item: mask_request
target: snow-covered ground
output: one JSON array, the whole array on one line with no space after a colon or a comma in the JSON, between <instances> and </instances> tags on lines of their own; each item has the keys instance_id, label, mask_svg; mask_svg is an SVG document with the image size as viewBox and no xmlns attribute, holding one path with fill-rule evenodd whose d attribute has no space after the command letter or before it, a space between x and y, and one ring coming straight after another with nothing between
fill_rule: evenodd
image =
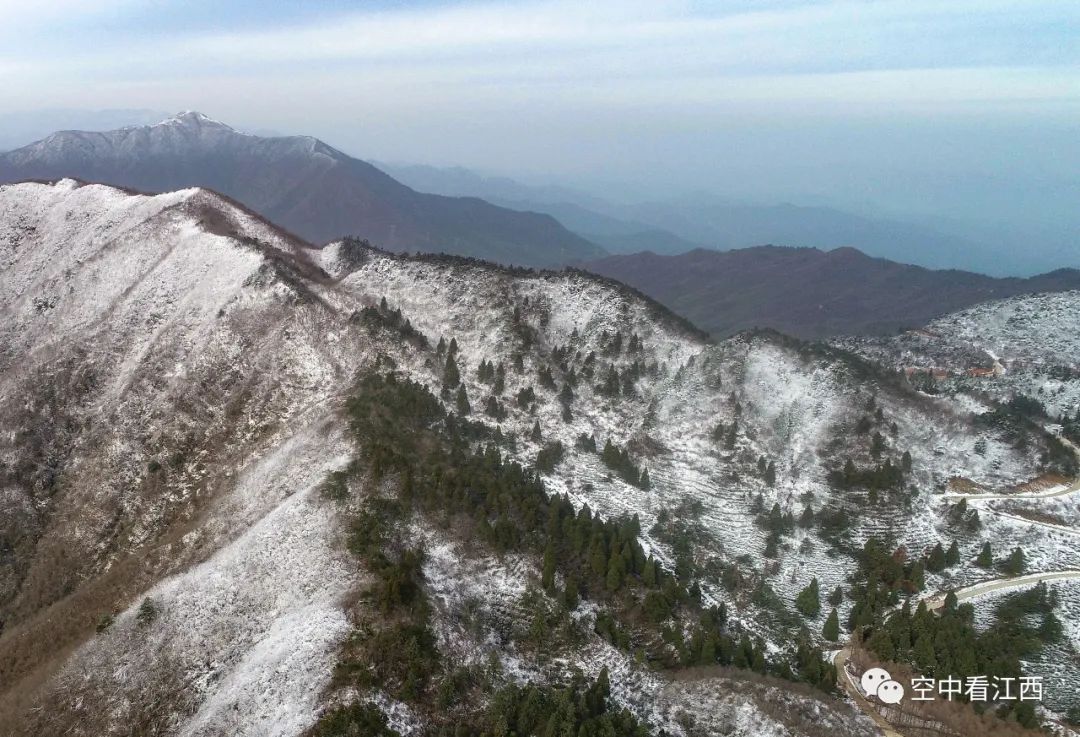
<instances>
[{"instance_id":1,"label":"snow-covered ground","mask_svg":"<svg viewBox=\"0 0 1080 737\"><path fill-rule=\"evenodd\" d=\"M0 613L9 623L0 641L0 662L16 662L25 636L53 643L36 656L61 669L49 688L71 693L52 716L78 715L84 733L101 733L156 704L155 725L182 734L297 734L313 721L345 624L342 601L358 575L342 560L333 510L311 488L351 453L337 408L360 370L384 354L405 374L439 391L444 358L434 352L440 338L457 340L460 372L477 420L492 389L477 376L482 359L506 366L502 433L514 437L513 456L531 464L544 443L561 440L567 456L545 479L549 488L606 516L639 515L645 547L670 565L674 556L663 536L650 533L662 512L692 515L701 532L694 541L696 561L739 565L751 580L765 578L785 610L813 575L825 591L847 583L853 560L809 530L795 529L773 562L763 558L765 535L751 510L757 496L798 518L803 507L850 510L852 547L874 534L918 552L952 537L938 493L956 475L991 489L1025 482L1036 474L1038 448L1017 449L990 436L978 455L971 406L923 396L838 354L762 333L708 345L671 315L627 290L580 274L511 271L459 260L400 257L344 243L311 250L212 193L196 190L149 197L68 182L0 187L0 458L13 470L0 493L0 525L20 526L14 565L0 570ZM485 558L459 548L460 540L431 538L428 569L432 599L448 613L474 599L498 614L512 611L535 571L535 560ZM613 671L615 697L655 724L675 724L678 709L701 710L703 687L672 684L668 701L651 703L656 678L596 641L570 666ZM885 441L881 460L912 453L911 496L888 492L871 504L863 491L839 491L826 475L849 459L870 467L870 435L854 431L864 416ZM965 560L975 557L981 535L992 534L996 545L1022 538L1032 560L1051 567L1076 563L1044 527L1030 531L986 512L983 531L962 539ZM780 650L787 639L783 617L750 600L747 590L728 591L706 570L701 584L708 600L729 602L732 619ZM715 696L709 716L743 734L785 734L782 720L768 715L761 689L751 697ZM649 490L627 484L575 440L582 434L623 446L652 479ZM353 316L384 298L430 341L426 350L385 331L371 332ZM580 378L592 353L596 375L577 384L567 421L556 391L540 387L540 370L550 370L559 389L567 381L555 348ZM622 372L639 366L632 392L607 397L596 388L612 364ZM160 604L159 618L147 626L135 623L135 611L146 596ZM470 648L448 618L436 626L444 646ZM776 463L776 484L768 486L756 468L761 457ZM112 627L96 635L91 623L112 609L121 612ZM730 446L712 436L718 423L739 427ZM507 670L526 676L538 665L508 656ZM525 387L536 392L535 405L519 408L513 399ZM89 713L101 699L115 708ZM177 673L189 687L175 694ZM538 421L542 442L529 438ZM948 574L962 582L968 568Z\"/></svg>"}]
</instances>

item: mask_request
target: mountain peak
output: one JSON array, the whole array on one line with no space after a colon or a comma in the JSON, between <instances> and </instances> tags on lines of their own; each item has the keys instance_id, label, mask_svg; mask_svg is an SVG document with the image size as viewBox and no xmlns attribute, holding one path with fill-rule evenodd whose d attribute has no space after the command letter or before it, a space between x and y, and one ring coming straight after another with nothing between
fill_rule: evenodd
<instances>
[{"instance_id":1,"label":"mountain peak","mask_svg":"<svg viewBox=\"0 0 1080 737\"><path fill-rule=\"evenodd\" d=\"M220 121L214 119L200 112L188 110L179 113L155 125L158 126L180 126L196 128L211 127L230 130L234 130L232 127Z\"/></svg>"}]
</instances>

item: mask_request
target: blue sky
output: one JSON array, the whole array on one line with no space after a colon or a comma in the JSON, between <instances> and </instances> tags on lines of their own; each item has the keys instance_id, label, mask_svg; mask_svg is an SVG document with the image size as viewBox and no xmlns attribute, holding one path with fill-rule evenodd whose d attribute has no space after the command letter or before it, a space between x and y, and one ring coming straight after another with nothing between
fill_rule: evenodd
<instances>
[{"instance_id":1,"label":"blue sky","mask_svg":"<svg viewBox=\"0 0 1080 737\"><path fill-rule=\"evenodd\" d=\"M165 2L161 0L58 1L34 3L0 1L0 110L140 108L163 110L197 109L241 127L310 133L363 158L465 166L526 179L575 183L612 196L656 196L700 189L748 199L816 201L887 214L978 221L990 230L1020 227L1067 246L1080 193L1080 3L1019 0L922 0L674 2L631 0L484 2Z\"/></svg>"}]
</instances>

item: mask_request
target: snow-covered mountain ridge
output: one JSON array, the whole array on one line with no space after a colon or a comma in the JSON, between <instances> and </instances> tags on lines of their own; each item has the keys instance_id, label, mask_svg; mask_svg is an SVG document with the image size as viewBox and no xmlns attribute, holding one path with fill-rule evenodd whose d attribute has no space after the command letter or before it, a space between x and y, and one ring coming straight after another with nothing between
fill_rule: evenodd
<instances>
[{"instance_id":1,"label":"snow-covered mountain ridge","mask_svg":"<svg viewBox=\"0 0 1080 737\"><path fill-rule=\"evenodd\" d=\"M991 438L985 455L968 453L976 438L969 415L847 357L768 334L746 334L713 346L632 292L582 274L511 270L459 259L401 257L347 241L314 250L212 192L196 188L152 197L67 181L0 187L0 620L0 729L21 733L121 734L133 724L159 734L301 734L321 710L363 573L343 549L340 513L316 491L330 472L347 466L355 453L339 410L358 373L385 356L405 375L440 393L445 363L435 344L453 339L474 418L515 438L507 453L530 465L547 442L562 441L566 457L543 477L547 486L609 519L638 514L644 546L669 567L679 563L664 520L679 520L701 531L692 551L705 600L727 604L731 619L778 654L788 647L793 596L815 575L825 591L847 582L850 549L875 534L920 551L946 536L935 494L957 475L991 487L1020 483L1038 473L1039 446L1018 449ZM679 713L704 713L734 734L811 734L808 721L765 713L758 699L719 695L707 675L700 685L673 684L594 637L570 663L593 675L608 666L614 695L653 727L690 734ZM425 572L437 603L440 646L468 657L488 657L491 644L462 640L454 625L461 608L478 606L497 621L539 575L539 560L500 558L466 550L438 528L423 528L430 556ZM875 462L866 437L855 429L863 417L882 433L887 457L912 454L911 491L887 493L873 506L860 493L838 491L828 477L850 457L862 467ZM773 558L763 558L767 538L754 510L758 503L788 512L846 510L853 520L835 547L811 527L783 537ZM627 482L576 441L583 435L614 442L650 475L648 485ZM428 340L425 346L366 328L361 317L383 301ZM477 370L483 361L504 366L500 421L481 411L493 389ZM866 728L843 703L831 699L816 707L817 717L859 733ZM520 652L495 649L509 673L545 673ZM735 567L745 584L723 587L716 566ZM753 595L761 581L777 594L780 611ZM1047 549L1055 564L1080 565L1073 552ZM569 414L557 390L577 375ZM757 469L762 457L775 467L772 484ZM139 609L148 598L157 612L148 624ZM964 541L965 555L977 553L976 537ZM1003 528L1003 541L1031 533ZM601 391L613 368L618 387Z\"/></svg>"},{"instance_id":2,"label":"snow-covered mountain ridge","mask_svg":"<svg viewBox=\"0 0 1080 737\"><path fill-rule=\"evenodd\" d=\"M61 131L16 150L0 154L0 183L67 178L159 193L191 187L205 187L233 198L275 223L318 244L351 235L362 236L389 250L460 253L513 264L536 265L562 264L603 255L603 249L566 230L551 216L499 207L477 198L445 197L414 191L375 167L310 136L261 136L244 133L202 114L188 111L153 125L135 126L105 132Z\"/></svg>"}]
</instances>

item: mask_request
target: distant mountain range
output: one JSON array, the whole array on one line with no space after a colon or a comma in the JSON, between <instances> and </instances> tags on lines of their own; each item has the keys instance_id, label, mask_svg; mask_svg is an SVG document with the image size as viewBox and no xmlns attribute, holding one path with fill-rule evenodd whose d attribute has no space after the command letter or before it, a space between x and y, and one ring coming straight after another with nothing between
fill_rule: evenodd
<instances>
[{"instance_id":1,"label":"distant mountain range","mask_svg":"<svg viewBox=\"0 0 1080 737\"><path fill-rule=\"evenodd\" d=\"M607 251L566 229L550 215L510 210L473 197L449 197L417 192L372 165L349 156L316 139L304 136L266 137L245 134L199 113L185 112L158 124L128 127L107 132L64 131L0 156L0 182L70 177L151 192L169 191L194 186L206 187L232 197L295 234L319 244L344 235L357 235L389 250L444 252L518 265L549 266L602 256Z\"/></svg>"},{"instance_id":2,"label":"distant mountain range","mask_svg":"<svg viewBox=\"0 0 1080 737\"><path fill-rule=\"evenodd\" d=\"M751 327L770 327L805 339L844 334L880 334L915 325L985 300L1027 293L1080 288L1080 271L1064 270L1028 279L999 279L963 271L933 271L905 262L948 263L967 246L916 226L869 220L825 208L730 205L708 197L624 207L569 188L531 186L508 179L484 177L464 169L388 166L405 184L371 164L347 155L312 137L253 136L191 111L152 125L131 126L103 133L64 131L0 156L0 182L70 177L151 192L173 191L199 185L226 194L282 227L316 244L352 234L392 251L445 252L514 265L549 267L573 264L632 285L720 337ZM736 250L713 250L767 240L824 248L855 241L875 255L890 254L891 262L853 249L755 247Z\"/></svg>"},{"instance_id":3,"label":"distant mountain range","mask_svg":"<svg viewBox=\"0 0 1080 737\"><path fill-rule=\"evenodd\" d=\"M488 177L461 167L440 168L431 166L378 163L380 167L401 181L420 191L450 196L474 196L508 208L540 212L550 215L570 230L614 253L634 253L646 250L658 253L675 254L703 247L712 247L712 243L691 240L651 223L639 221L622 207L581 191L566 187L525 184L506 177Z\"/></svg>"},{"instance_id":4,"label":"distant mountain range","mask_svg":"<svg viewBox=\"0 0 1080 737\"><path fill-rule=\"evenodd\" d=\"M405 183L421 191L458 196L476 196L504 206L550 214L569 229L615 253L632 253L647 250L660 254L676 254L699 248L726 250L770 244L828 249L851 246L871 255L932 268L961 268L1000 273L1020 273L1025 266L1014 252L1001 253L980 242L916 222L859 215L830 207L774 203L767 204L734 202L705 193L622 205L568 187L527 185L504 177L488 177L459 167L441 168L428 166L381 164L386 170Z\"/></svg>"},{"instance_id":5,"label":"distant mountain range","mask_svg":"<svg viewBox=\"0 0 1080 737\"><path fill-rule=\"evenodd\" d=\"M905 327L918 327L941 315L988 300L1029 293L1050 292L1080 288L1080 270L1064 269L1029 278L996 278L958 270L932 270L869 256L851 247L828 250L763 246L722 252L700 249L674 256L645 253L611 256L584 264L586 269L631 285L673 309L719 338L753 327L769 327L804 339L844 334L885 334Z\"/></svg>"}]
</instances>

